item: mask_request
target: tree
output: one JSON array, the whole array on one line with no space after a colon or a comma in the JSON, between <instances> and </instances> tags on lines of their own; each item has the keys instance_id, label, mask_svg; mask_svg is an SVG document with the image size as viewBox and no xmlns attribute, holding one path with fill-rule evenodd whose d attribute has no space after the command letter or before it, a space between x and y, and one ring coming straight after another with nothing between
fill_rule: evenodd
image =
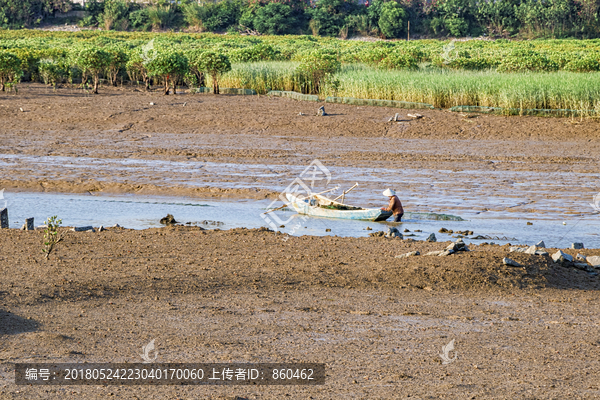
<instances>
[{"instance_id":1,"label":"tree","mask_svg":"<svg viewBox=\"0 0 600 400\"><path fill-rule=\"evenodd\" d=\"M252 24L257 31L263 34L275 35L292 33L298 25L298 19L290 6L286 4L276 3L269 3L256 9Z\"/></svg>"},{"instance_id":2,"label":"tree","mask_svg":"<svg viewBox=\"0 0 600 400\"><path fill-rule=\"evenodd\" d=\"M207 72L211 76L213 85L213 94L219 94L219 80L221 75L231 70L231 64L228 56L224 54L213 51L208 51L203 54L202 61L202 70Z\"/></svg>"},{"instance_id":3,"label":"tree","mask_svg":"<svg viewBox=\"0 0 600 400\"><path fill-rule=\"evenodd\" d=\"M107 50L110 54L110 63L107 69L108 74L110 81L113 86L117 86L117 78L121 70L125 68L128 60L128 56L125 50L119 47L115 47L107 48Z\"/></svg>"},{"instance_id":4,"label":"tree","mask_svg":"<svg viewBox=\"0 0 600 400\"><path fill-rule=\"evenodd\" d=\"M337 36L342 28L347 25L349 16L364 12L364 6L359 6L356 0L351 0L347 1L341 0L319 0L316 4L316 6L308 11L312 18L311 24L314 31L318 30L320 34L328 36Z\"/></svg>"},{"instance_id":5,"label":"tree","mask_svg":"<svg viewBox=\"0 0 600 400\"><path fill-rule=\"evenodd\" d=\"M111 54L101 49L91 48L85 48L78 53L76 60L77 65L80 67L84 75L89 74L92 76L94 84L93 93L98 95L98 88L100 76L110 65L111 61Z\"/></svg>"},{"instance_id":6,"label":"tree","mask_svg":"<svg viewBox=\"0 0 600 400\"><path fill-rule=\"evenodd\" d=\"M169 95L170 84L173 83L173 93L176 94L176 82L188 72L188 59L183 54L183 53L171 50L161 50L155 52L150 60L145 64L149 75L162 79L164 83L164 94Z\"/></svg>"},{"instance_id":7,"label":"tree","mask_svg":"<svg viewBox=\"0 0 600 400\"><path fill-rule=\"evenodd\" d=\"M117 30L126 30L128 25L129 5L123 0L105 0L103 13L98 16L99 22L104 25L104 27L107 31L117 26Z\"/></svg>"},{"instance_id":8,"label":"tree","mask_svg":"<svg viewBox=\"0 0 600 400\"><path fill-rule=\"evenodd\" d=\"M395 1L389 1L381 6L381 11L378 23L382 35L386 38L399 38L404 31L407 18L407 13L400 4Z\"/></svg>"},{"instance_id":9,"label":"tree","mask_svg":"<svg viewBox=\"0 0 600 400\"><path fill-rule=\"evenodd\" d=\"M0 91L5 91L5 85L10 81L16 82L22 73L21 66L21 60L15 55L11 53L3 51L0 51Z\"/></svg>"},{"instance_id":10,"label":"tree","mask_svg":"<svg viewBox=\"0 0 600 400\"><path fill-rule=\"evenodd\" d=\"M132 53L129 58L126 64L126 70L129 77L131 81L143 81L145 86L145 90L149 90L150 86L150 81L148 71L146 67L146 60L144 56L143 50L139 50Z\"/></svg>"},{"instance_id":11,"label":"tree","mask_svg":"<svg viewBox=\"0 0 600 400\"><path fill-rule=\"evenodd\" d=\"M300 81L301 91L304 93L311 93L318 94L320 88L325 82L325 80L335 73L339 69L341 65L336 54L324 51L316 51L304 56L296 70L296 78Z\"/></svg>"}]
</instances>

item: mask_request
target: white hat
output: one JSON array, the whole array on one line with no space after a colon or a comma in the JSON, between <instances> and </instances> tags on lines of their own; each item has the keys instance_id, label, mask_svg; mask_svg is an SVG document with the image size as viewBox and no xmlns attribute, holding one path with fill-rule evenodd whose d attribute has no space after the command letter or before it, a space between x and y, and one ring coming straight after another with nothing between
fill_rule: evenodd
<instances>
[{"instance_id":1,"label":"white hat","mask_svg":"<svg viewBox=\"0 0 600 400\"><path fill-rule=\"evenodd\" d=\"M389 189L386 189L383 193L384 196L389 197L393 196L397 193L393 190L388 188Z\"/></svg>"}]
</instances>

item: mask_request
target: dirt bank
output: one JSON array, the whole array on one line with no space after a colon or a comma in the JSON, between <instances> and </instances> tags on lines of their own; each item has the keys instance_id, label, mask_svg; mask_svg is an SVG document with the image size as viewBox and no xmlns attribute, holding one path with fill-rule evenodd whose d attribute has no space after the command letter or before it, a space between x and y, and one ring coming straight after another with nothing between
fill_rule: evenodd
<instances>
[{"instance_id":1,"label":"dirt bank","mask_svg":"<svg viewBox=\"0 0 600 400\"><path fill-rule=\"evenodd\" d=\"M600 362L597 293L599 279L579 270L558 266L545 257L511 253L511 257L524 264L524 268L506 267L501 261L509 249L498 246L474 246L470 252L444 257L393 258L398 254L413 250L428 251L443 248L446 244L379 238L293 237L256 230L211 231L179 227L138 231L117 229L94 233L70 233L48 262L40 252L42 232L0 231L0 321L1 398L103 398L111 393L124 398L225 398L274 399L290 396L294 398L397 398L416 397L473 398L594 398L600 394L596 375ZM327 384L321 387L88 387L80 386L40 388L16 387L12 382L10 362L38 361L137 362L141 347L155 337L161 362L279 362L304 361L328 363ZM440 348L455 338L457 360L448 366L440 364ZM586 255L599 254L597 250L582 250Z\"/></svg>"}]
</instances>

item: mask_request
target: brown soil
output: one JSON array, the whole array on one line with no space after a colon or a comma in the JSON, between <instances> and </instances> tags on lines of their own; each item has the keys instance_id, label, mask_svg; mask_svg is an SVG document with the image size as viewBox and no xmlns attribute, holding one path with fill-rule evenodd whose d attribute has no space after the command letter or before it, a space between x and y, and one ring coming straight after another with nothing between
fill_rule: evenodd
<instances>
[{"instance_id":1,"label":"brown soil","mask_svg":"<svg viewBox=\"0 0 600 400\"><path fill-rule=\"evenodd\" d=\"M341 398L472 398L515 399L599 398L600 356L598 278L576 269L559 266L546 257L509 253L523 268L502 265L509 248L497 246L471 246L472 251L444 257L420 256L400 260L393 256L415 250L425 253L448 244L381 238L293 237L260 230L205 231L199 228L167 227L142 231L115 229L103 232L70 232L47 262L41 252L43 232L0 230L0 398L152 398L336 399ZM277 177L278 165L306 165L315 158L337 167L389 168L400 176L408 168L421 169L437 180L441 170L448 170L448 184L439 190L462 196L464 175L501 171L506 175L485 185L482 177L477 186L481 196L512 190L518 201L531 194L571 202L574 189L586 195L598 191L587 181L597 173L599 150L597 120L481 116L474 119L442 111L419 111L426 118L397 125L385 121L398 110L325 104L329 117L297 116L298 112L313 115L319 105L282 99L202 95L162 96L123 89L106 89L97 97L72 89L53 90L25 84L17 95L0 96L0 153L18 155L17 161L0 165L3 187L59 191L88 190L253 197L271 196L289 177ZM320 387L58 386L39 388L13 385L12 362L140 362L141 347L155 337L160 362L325 362L329 371L325 385ZM252 177L206 175L198 188L187 185L188 175L174 171L82 170L23 159L28 156L92 157L106 159L193 161L271 166L273 176L252 183ZM552 188L524 188L505 178L521 174L540 182L552 178ZM442 366L439 352L454 338L457 361ZM576 250L570 254L600 255L599 250ZM360 188L379 187L365 179ZM421 186L408 182L412 191ZM240 181L249 187L235 187Z\"/></svg>"}]
</instances>

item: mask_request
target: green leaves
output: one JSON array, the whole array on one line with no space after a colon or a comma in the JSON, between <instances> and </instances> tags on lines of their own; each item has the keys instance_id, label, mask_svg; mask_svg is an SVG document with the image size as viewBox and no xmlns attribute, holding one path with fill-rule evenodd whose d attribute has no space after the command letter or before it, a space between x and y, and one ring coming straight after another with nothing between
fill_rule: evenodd
<instances>
[{"instance_id":1,"label":"green leaves","mask_svg":"<svg viewBox=\"0 0 600 400\"><path fill-rule=\"evenodd\" d=\"M378 23L380 29L383 36L387 38L398 38L404 33L407 22L407 13L401 5L395 1L390 1L382 4L380 17Z\"/></svg>"},{"instance_id":2,"label":"green leaves","mask_svg":"<svg viewBox=\"0 0 600 400\"><path fill-rule=\"evenodd\" d=\"M110 65L111 61L111 55L106 51L102 49L96 48L85 48L79 52L76 57L76 62L79 67L85 72L89 73L93 75L98 75Z\"/></svg>"},{"instance_id":3,"label":"green leaves","mask_svg":"<svg viewBox=\"0 0 600 400\"><path fill-rule=\"evenodd\" d=\"M15 54L8 52L0 50L0 90L3 91L5 90L5 83L10 82L16 83L22 74L21 65L21 61Z\"/></svg>"},{"instance_id":4,"label":"green leaves","mask_svg":"<svg viewBox=\"0 0 600 400\"><path fill-rule=\"evenodd\" d=\"M42 252L46 255L47 260L53 251L57 244L62 241L63 237L59 234L58 230L63 221L56 216L52 216L47 219L44 224L46 225L44 237L43 244Z\"/></svg>"}]
</instances>

